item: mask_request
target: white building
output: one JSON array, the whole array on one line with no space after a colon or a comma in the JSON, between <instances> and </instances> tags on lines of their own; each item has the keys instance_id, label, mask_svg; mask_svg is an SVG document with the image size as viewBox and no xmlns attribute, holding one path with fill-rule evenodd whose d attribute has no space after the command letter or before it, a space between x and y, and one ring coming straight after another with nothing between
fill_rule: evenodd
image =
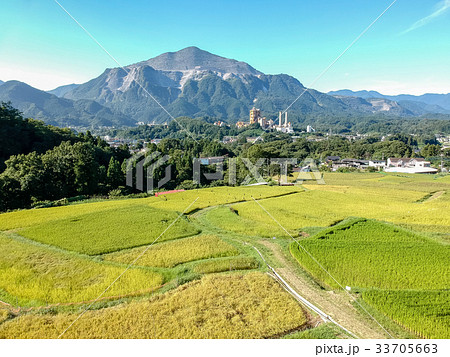
<instances>
[{"instance_id":1,"label":"white building","mask_svg":"<svg viewBox=\"0 0 450 357\"><path fill-rule=\"evenodd\" d=\"M388 158L387 163L385 170L387 172L412 173L436 173L439 171L436 169L431 167L431 163L422 158Z\"/></svg>"},{"instance_id":2,"label":"white building","mask_svg":"<svg viewBox=\"0 0 450 357\"><path fill-rule=\"evenodd\" d=\"M368 166L370 167L381 168L385 168L386 164L386 161L382 160L368 160Z\"/></svg>"},{"instance_id":3,"label":"white building","mask_svg":"<svg viewBox=\"0 0 450 357\"><path fill-rule=\"evenodd\" d=\"M288 122L288 114L289 113L285 112L285 120L283 125L282 122L282 112L279 112L279 124L275 126L275 129L278 131L285 133L293 133L294 131L294 130L290 122Z\"/></svg>"}]
</instances>

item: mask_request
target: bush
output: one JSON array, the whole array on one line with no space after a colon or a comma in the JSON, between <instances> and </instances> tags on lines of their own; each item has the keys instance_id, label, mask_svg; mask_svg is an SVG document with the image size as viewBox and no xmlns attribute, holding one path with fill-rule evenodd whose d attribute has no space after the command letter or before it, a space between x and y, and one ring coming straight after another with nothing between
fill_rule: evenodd
<instances>
[{"instance_id":1,"label":"bush","mask_svg":"<svg viewBox=\"0 0 450 357\"><path fill-rule=\"evenodd\" d=\"M54 207L65 206L72 202L79 200L75 197L71 199L66 198L58 199L60 200L51 201L45 200L47 201L39 201L34 198L33 199L32 208L43 208ZM78 197L83 197L84 200L85 196L80 196Z\"/></svg>"},{"instance_id":2,"label":"bush","mask_svg":"<svg viewBox=\"0 0 450 357\"><path fill-rule=\"evenodd\" d=\"M178 189L183 189L188 190L195 189L199 188L199 185L195 183L191 180L186 180L184 181L175 188Z\"/></svg>"},{"instance_id":3,"label":"bush","mask_svg":"<svg viewBox=\"0 0 450 357\"><path fill-rule=\"evenodd\" d=\"M346 173L357 172L358 170L357 168L353 167L341 167L337 169L336 172L342 173Z\"/></svg>"},{"instance_id":4,"label":"bush","mask_svg":"<svg viewBox=\"0 0 450 357\"><path fill-rule=\"evenodd\" d=\"M227 183L223 180L214 180L216 181L212 181L209 186L210 187L225 186L226 184Z\"/></svg>"},{"instance_id":5,"label":"bush","mask_svg":"<svg viewBox=\"0 0 450 357\"><path fill-rule=\"evenodd\" d=\"M116 188L118 189L114 189L110 191L109 190L108 197L111 198L115 198L119 197L124 196L123 190L120 188Z\"/></svg>"}]
</instances>

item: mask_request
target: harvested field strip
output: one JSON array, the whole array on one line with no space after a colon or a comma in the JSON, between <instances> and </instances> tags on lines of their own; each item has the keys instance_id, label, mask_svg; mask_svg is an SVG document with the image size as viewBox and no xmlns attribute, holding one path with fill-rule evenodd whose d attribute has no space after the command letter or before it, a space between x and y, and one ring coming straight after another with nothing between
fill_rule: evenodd
<instances>
[{"instance_id":1,"label":"harvested field strip","mask_svg":"<svg viewBox=\"0 0 450 357\"><path fill-rule=\"evenodd\" d=\"M194 268L195 272L203 274L215 273L228 271L245 270L255 269L259 268L259 262L255 259L251 257L234 257L232 258L218 259L210 260L198 263Z\"/></svg>"},{"instance_id":2,"label":"harvested field strip","mask_svg":"<svg viewBox=\"0 0 450 357\"><path fill-rule=\"evenodd\" d=\"M239 251L231 245L225 242L218 237L213 235L203 235L194 237L181 239L171 242L167 242L155 245L151 247L147 251L136 264L140 266L159 267L164 267L171 268L179 264L199 260L217 257L222 257L238 255ZM121 263L127 263L133 260L147 248L142 247L106 255L102 258L109 261L113 261Z\"/></svg>"},{"instance_id":3,"label":"harvested field strip","mask_svg":"<svg viewBox=\"0 0 450 357\"><path fill-rule=\"evenodd\" d=\"M437 191L439 192L434 192L429 198L423 201L423 202L427 202L435 200L439 198L447 192L445 191Z\"/></svg>"},{"instance_id":4,"label":"harvested field strip","mask_svg":"<svg viewBox=\"0 0 450 357\"><path fill-rule=\"evenodd\" d=\"M26 312L51 309L51 308L60 307L74 306L81 305L86 305L98 302L117 300L133 297L140 296L152 293L168 285L168 282L157 287L149 289L138 291L133 292L126 294L114 296L109 296L98 298L91 300L75 302L62 303L58 303L42 306L37 306L25 308L20 306L18 307L5 302L0 300L0 304L15 314Z\"/></svg>"}]
</instances>

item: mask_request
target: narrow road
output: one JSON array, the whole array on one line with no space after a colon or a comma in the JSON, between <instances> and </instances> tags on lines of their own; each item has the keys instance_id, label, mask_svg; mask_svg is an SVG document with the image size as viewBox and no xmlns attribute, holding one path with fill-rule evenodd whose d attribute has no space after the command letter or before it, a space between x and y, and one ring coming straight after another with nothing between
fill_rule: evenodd
<instances>
[{"instance_id":1,"label":"narrow road","mask_svg":"<svg viewBox=\"0 0 450 357\"><path fill-rule=\"evenodd\" d=\"M255 249L269 269L271 270L274 275L274 278L289 292L300 302L302 303L311 310L318 314L324 322L330 322L336 325L347 333L355 338L359 338L357 336L335 321L323 311L306 299L299 294L279 275L274 268L270 266L262 254L255 246L250 245Z\"/></svg>"},{"instance_id":2,"label":"narrow road","mask_svg":"<svg viewBox=\"0 0 450 357\"><path fill-rule=\"evenodd\" d=\"M295 292L300 293L305 300L312 302L314 306L323 312L329 320L338 325L347 331L352 331L351 335L355 335L359 338L368 338L370 339L379 338L383 339L388 337L383 330L372 320L367 316L357 310L350 302L348 296L342 293L320 289L318 286L314 286L304 277L298 274L292 262L286 258L279 245L267 240L261 240L259 243L270 249L276 259L280 264L281 268L276 268L277 273Z\"/></svg>"}]
</instances>

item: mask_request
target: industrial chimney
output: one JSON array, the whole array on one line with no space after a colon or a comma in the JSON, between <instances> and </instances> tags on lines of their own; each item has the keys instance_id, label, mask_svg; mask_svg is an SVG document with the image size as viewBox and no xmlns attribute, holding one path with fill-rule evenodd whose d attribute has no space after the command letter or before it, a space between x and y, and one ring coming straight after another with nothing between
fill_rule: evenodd
<instances>
[{"instance_id":1,"label":"industrial chimney","mask_svg":"<svg viewBox=\"0 0 450 357\"><path fill-rule=\"evenodd\" d=\"M288 127L288 114L286 110L285 115L285 127Z\"/></svg>"},{"instance_id":2,"label":"industrial chimney","mask_svg":"<svg viewBox=\"0 0 450 357\"><path fill-rule=\"evenodd\" d=\"M283 126L282 125L282 113L280 110L279 115L279 127Z\"/></svg>"}]
</instances>

